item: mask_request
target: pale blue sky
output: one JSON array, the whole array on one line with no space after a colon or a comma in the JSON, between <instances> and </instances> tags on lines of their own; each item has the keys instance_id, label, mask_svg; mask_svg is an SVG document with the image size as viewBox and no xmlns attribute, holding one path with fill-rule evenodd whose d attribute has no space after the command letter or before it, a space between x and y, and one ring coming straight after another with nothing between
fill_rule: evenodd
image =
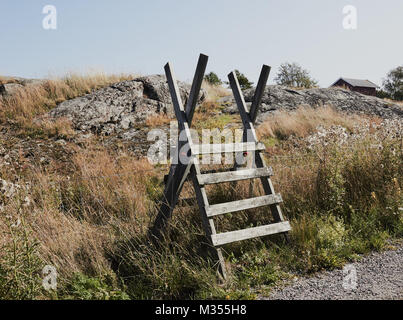
<instances>
[{"instance_id":1,"label":"pale blue sky","mask_svg":"<svg viewBox=\"0 0 403 320\"><path fill-rule=\"evenodd\" d=\"M199 52L210 56L208 71L213 70L226 80L227 73L236 68L256 82L262 63L273 66L269 82L273 82L278 66L284 61L297 62L308 69L321 86L328 86L340 76L368 79L378 84L390 69L403 64L403 0L397 0L293 0L255 0L251 1L231 0L202 1L190 0L109 0L0 0L0 74L27 77L41 77L61 75L67 72L83 72L91 70L148 74L162 73L164 64L168 61L172 62L178 78L185 80L191 80ZM57 30L43 30L42 25L42 8L48 4L56 6L58 13ZM342 26L343 16L342 10L345 5L355 5L358 11L358 30L344 30Z\"/></svg>"}]
</instances>

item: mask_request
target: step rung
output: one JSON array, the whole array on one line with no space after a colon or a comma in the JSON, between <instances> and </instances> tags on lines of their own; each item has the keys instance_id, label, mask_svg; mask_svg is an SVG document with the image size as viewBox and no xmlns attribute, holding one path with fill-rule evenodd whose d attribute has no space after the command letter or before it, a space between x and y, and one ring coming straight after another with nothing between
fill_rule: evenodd
<instances>
[{"instance_id":1,"label":"step rung","mask_svg":"<svg viewBox=\"0 0 403 320\"><path fill-rule=\"evenodd\" d=\"M200 172L202 173L200 174L206 174L219 173L223 172L234 171L234 168L233 167L229 168L221 167L217 169L204 170Z\"/></svg>"},{"instance_id":2,"label":"step rung","mask_svg":"<svg viewBox=\"0 0 403 320\"><path fill-rule=\"evenodd\" d=\"M244 169L239 170L216 173L202 174L196 176L200 185L204 185L220 183L236 181L265 177L271 176L273 175L273 171L271 167L266 167L262 168Z\"/></svg>"},{"instance_id":3,"label":"step rung","mask_svg":"<svg viewBox=\"0 0 403 320\"><path fill-rule=\"evenodd\" d=\"M269 195L247 199L229 202L212 205L206 207L207 216L211 217L228 213L250 209L264 206L269 205L281 203L282 199L280 194L275 194L273 195Z\"/></svg>"},{"instance_id":4,"label":"step rung","mask_svg":"<svg viewBox=\"0 0 403 320\"><path fill-rule=\"evenodd\" d=\"M208 154L229 153L241 152L250 151L265 150L265 146L263 143L249 142L244 143L240 143L220 144L205 144L193 145L192 150L193 154L198 155Z\"/></svg>"},{"instance_id":5,"label":"step rung","mask_svg":"<svg viewBox=\"0 0 403 320\"><path fill-rule=\"evenodd\" d=\"M286 221L282 222L256 227L240 230L222 233L212 235L211 237L213 245L216 247L224 245L230 243L264 236L274 234L286 232L291 230L290 222Z\"/></svg>"}]
</instances>

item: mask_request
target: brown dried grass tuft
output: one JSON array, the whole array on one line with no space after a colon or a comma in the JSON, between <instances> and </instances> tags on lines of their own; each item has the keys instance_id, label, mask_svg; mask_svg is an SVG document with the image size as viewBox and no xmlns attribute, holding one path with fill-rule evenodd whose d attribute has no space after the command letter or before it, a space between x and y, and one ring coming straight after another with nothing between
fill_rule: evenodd
<instances>
[{"instance_id":1,"label":"brown dried grass tuft","mask_svg":"<svg viewBox=\"0 0 403 320\"><path fill-rule=\"evenodd\" d=\"M40 257L44 261L55 266L62 277L67 278L78 271L91 275L103 274L111 271L107 255L112 251L116 241L125 237L129 234L141 235L146 233L155 208L155 204L151 197L154 193L159 195L160 190L149 181L157 180L158 173L146 159L137 160L123 152L118 155L99 148L77 149L72 164L75 173L70 176L52 174L40 169L33 171L25 178L32 187L29 192L32 201L30 207L23 207L20 200L23 196L17 196L4 208L13 219L23 216L32 233L32 236L40 242ZM6 233L6 219L0 219L0 231ZM2 242L6 242L12 240L3 237Z\"/></svg>"},{"instance_id":2,"label":"brown dried grass tuft","mask_svg":"<svg viewBox=\"0 0 403 320\"><path fill-rule=\"evenodd\" d=\"M145 122L146 126L149 127L153 128L163 126L169 124L173 119L168 116L167 114L163 113L164 114L159 114L154 116L148 117Z\"/></svg>"},{"instance_id":3,"label":"brown dried grass tuft","mask_svg":"<svg viewBox=\"0 0 403 320\"><path fill-rule=\"evenodd\" d=\"M214 102L218 100L216 99L230 95L232 93L227 89L225 88L220 85L213 85L207 82L208 81L203 81L202 88L206 90L207 92L207 96L206 101L209 102Z\"/></svg>"},{"instance_id":4,"label":"brown dried grass tuft","mask_svg":"<svg viewBox=\"0 0 403 320\"><path fill-rule=\"evenodd\" d=\"M2 107L0 111L0 121L4 123L8 119L14 120L21 124L31 123L34 118L50 110L63 101L87 94L96 89L124 80L132 79L133 75L108 75L100 73L91 75L82 75L72 74L60 79L48 80L38 83L29 84L17 90L11 95L4 96L0 98L0 103Z\"/></svg>"},{"instance_id":5,"label":"brown dried grass tuft","mask_svg":"<svg viewBox=\"0 0 403 320\"><path fill-rule=\"evenodd\" d=\"M320 125L327 127L333 125L341 125L350 130L354 127L355 124L362 122L363 117L361 116L340 113L330 106L319 107L321 108L301 107L293 112L281 112L269 117L257 128L257 132L260 137L276 137L284 139L290 136L304 137L314 132L316 128Z\"/></svg>"}]
</instances>

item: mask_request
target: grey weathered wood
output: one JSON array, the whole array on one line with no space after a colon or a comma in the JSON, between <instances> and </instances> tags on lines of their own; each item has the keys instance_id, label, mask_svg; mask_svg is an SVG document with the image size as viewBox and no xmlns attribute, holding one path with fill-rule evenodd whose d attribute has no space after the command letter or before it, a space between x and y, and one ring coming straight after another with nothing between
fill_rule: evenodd
<instances>
[{"instance_id":1,"label":"grey weathered wood","mask_svg":"<svg viewBox=\"0 0 403 320\"><path fill-rule=\"evenodd\" d=\"M255 123L261 101L267 82L270 73L271 67L266 65L263 65L259 79L258 83L255 90L254 98L253 98L249 114L252 123Z\"/></svg>"},{"instance_id":2,"label":"grey weathered wood","mask_svg":"<svg viewBox=\"0 0 403 320\"><path fill-rule=\"evenodd\" d=\"M192 153L195 155L211 154L226 153L244 152L248 151L265 150L265 145L262 143L250 142L248 143L240 143L218 144L207 144L193 145L192 149Z\"/></svg>"},{"instance_id":3,"label":"grey weathered wood","mask_svg":"<svg viewBox=\"0 0 403 320\"><path fill-rule=\"evenodd\" d=\"M161 235L161 231L166 225L167 220L171 217L174 208L178 201L179 195L184 184L189 174L193 181L197 199L205 231L213 252L217 258L222 276L226 279L226 271L225 262L220 248L216 248L212 245L211 238L216 232L213 219L207 217L205 209L208 205L208 200L204 187L199 186L197 180L196 175L201 173L198 164L198 159L191 155L190 162L186 164L181 162L179 158L179 163L171 166L164 192L165 200L160 209L151 232L156 235ZM189 99L185 110L182 103L177 84L172 68L169 63L165 65L165 70L169 87L180 132L185 132L186 137L185 141L178 141L177 153L179 153L182 147L188 143L191 151L193 146L190 130L190 125L201 85L204 75L205 68L207 63L207 56L201 55L199 61Z\"/></svg>"},{"instance_id":4,"label":"grey weathered wood","mask_svg":"<svg viewBox=\"0 0 403 320\"><path fill-rule=\"evenodd\" d=\"M190 169L191 165L179 164L176 168L165 187L164 192L163 198L160 203L162 203L157 216L151 229L151 234L156 237L161 238L162 234L162 230L167 227L167 222L171 217L174 209L176 205L186 177Z\"/></svg>"},{"instance_id":5,"label":"grey weathered wood","mask_svg":"<svg viewBox=\"0 0 403 320\"><path fill-rule=\"evenodd\" d=\"M218 173L202 174L197 176L199 184L204 185L220 183L252 179L271 176L273 175L273 171L271 167L265 167L263 168L243 169L234 171L222 172Z\"/></svg>"},{"instance_id":6,"label":"grey weathered wood","mask_svg":"<svg viewBox=\"0 0 403 320\"><path fill-rule=\"evenodd\" d=\"M162 203L157 216L151 229L152 235L159 238L162 236L162 230L167 227L167 222L171 217L178 200L180 193L190 171L192 164L192 157L188 163L182 163L180 162L171 166L164 192ZM186 141L178 141L177 153L179 152L183 146L189 143L191 149L192 143L189 127L187 121L177 83L174 74L173 69L168 62L164 67L171 96L174 107L176 118L177 116L179 130L186 133Z\"/></svg>"},{"instance_id":7,"label":"grey weathered wood","mask_svg":"<svg viewBox=\"0 0 403 320\"><path fill-rule=\"evenodd\" d=\"M211 217L221 215L227 213L235 212L255 208L279 203L283 202L280 194L275 195L268 195L247 199L211 205L206 208L207 216Z\"/></svg>"},{"instance_id":8,"label":"grey weathered wood","mask_svg":"<svg viewBox=\"0 0 403 320\"><path fill-rule=\"evenodd\" d=\"M209 205L207 194L204 187L199 185L196 177L200 174L200 170L197 159L191 169L191 175L193 182L197 200L199 208L203 226L210 244L214 247L212 240L212 236L216 235L216 231L213 219L208 217L207 214L206 209ZM227 274L224 257L220 248L213 248L213 254L215 254L219 263L220 271L224 279L227 279Z\"/></svg>"},{"instance_id":9,"label":"grey weathered wood","mask_svg":"<svg viewBox=\"0 0 403 320\"><path fill-rule=\"evenodd\" d=\"M206 68L208 60L208 56L200 54L197 66L192 85L191 89L185 110L186 112L187 120L190 126L192 122L193 116L198 98L201 87L203 81Z\"/></svg>"},{"instance_id":10,"label":"grey weathered wood","mask_svg":"<svg viewBox=\"0 0 403 320\"><path fill-rule=\"evenodd\" d=\"M224 167L222 168L213 169L207 170L202 170L204 171L200 173L202 174L208 174L212 173L227 172L228 170L232 170Z\"/></svg>"},{"instance_id":11,"label":"grey weathered wood","mask_svg":"<svg viewBox=\"0 0 403 320\"><path fill-rule=\"evenodd\" d=\"M248 112L244 98L237 78L235 72L231 72L228 76L229 81L234 95L235 100L239 110L244 128L245 134L247 131L247 139L244 139L244 142L258 142L257 136Z\"/></svg>"},{"instance_id":12,"label":"grey weathered wood","mask_svg":"<svg viewBox=\"0 0 403 320\"><path fill-rule=\"evenodd\" d=\"M235 72L231 72L228 76L231 87L241 116L244 127L244 141L251 142L257 142L257 136L252 122L249 114L247 111L246 105ZM271 179L266 177L262 177L261 180L264 190L267 195L275 194L274 188L272 184ZM281 209L279 205L271 205L271 211L274 218L277 222L284 221ZM254 164L256 168L266 167L266 165L263 156L260 152L255 152Z\"/></svg>"},{"instance_id":13,"label":"grey weathered wood","mask_svg":"<svg viewBox=\"0 0 403 320\"><path fill-rule=\"evenodd\" d=\"M226 279L226 267L220 246L224 244L275 233L283 233L291 229L288 222L282 222L270 225L217 234L213 219L216 215L270 205L276 221L283 221L280 208L277 204L282 201L281 196L275 193L269 177L272 173L272 169L267 167L260 152L266 147L257 141L256 133L253 126L270 70L269 66L263 66L251 108L249 113L234 72L229 75L230 82L245 130L242 143L228 144L198 145L193 144L190 132L190 127L192 120L207 63L208 57L204 55L200 55L188 101L184 108L173 71L169 63L165 65L165 70L179 129L182 134L176 149L176 156L180 152L185 154L189 149L189 161L179 158L179 163L173 163L168 174L164 191L164 200L152 230L154 234L161 234L161 230L166 226L166 222L171 216L185 182L190 177L193 183L204 228L214 254L219 264L221 273ZM206 191L204 185L216 183L237 181L255 178L261 178L266 195L261 197L254 198L213 205L209 204ZM255 156L255 168L236 171L213 173L200 173L198 155L221 153L241 153L250 151Z\"/></svg>"},{"instance_id":14,"label":"grey weathered wood","mask_svg":"<svg viewBox=\"0 0 403 320\"><path fill-rule=\"evenodd\" d=\"M234 242L239 241L265 236L273 234L282 233L290 231L291 227L288 221L282 222L251 228L240 230L222 233L216 234L212 236L212 240L213 244L217 247Z\"/></svg>"},{"instance_id":15,"label":"grey weathered wood","mask_svg":"<svg viewBox=\"0 0 403 320\"><path fill-rule=\"evenodd\" d=\"M186 120L184 112L185 111L183 105L179 90L176 79L174 75L173 69L169 62L164 67L167 79L168 85L170 91L176 117L178 121L179 130L183 130L184 128L184 124Z\"/></svg>"}]
</instances>

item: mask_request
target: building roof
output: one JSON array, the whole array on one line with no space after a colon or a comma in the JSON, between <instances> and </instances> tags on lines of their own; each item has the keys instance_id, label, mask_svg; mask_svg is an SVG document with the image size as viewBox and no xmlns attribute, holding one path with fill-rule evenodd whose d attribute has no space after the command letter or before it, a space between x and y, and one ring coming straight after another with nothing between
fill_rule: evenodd
<instances>
[{"instance_id":1,"label":"building roof","mask_svg":"<svg viewBox=\"0 0 403 320\"><path fill-rule=\"evenodd\" d=\"M372 82L368 80L364 80L347 78L342 77L339 79L334 83L330 86L334 86L339 80L342 80L351 85L354 87L362 87L377 88L378 86Z\"/></svg>"}]
</instances>

